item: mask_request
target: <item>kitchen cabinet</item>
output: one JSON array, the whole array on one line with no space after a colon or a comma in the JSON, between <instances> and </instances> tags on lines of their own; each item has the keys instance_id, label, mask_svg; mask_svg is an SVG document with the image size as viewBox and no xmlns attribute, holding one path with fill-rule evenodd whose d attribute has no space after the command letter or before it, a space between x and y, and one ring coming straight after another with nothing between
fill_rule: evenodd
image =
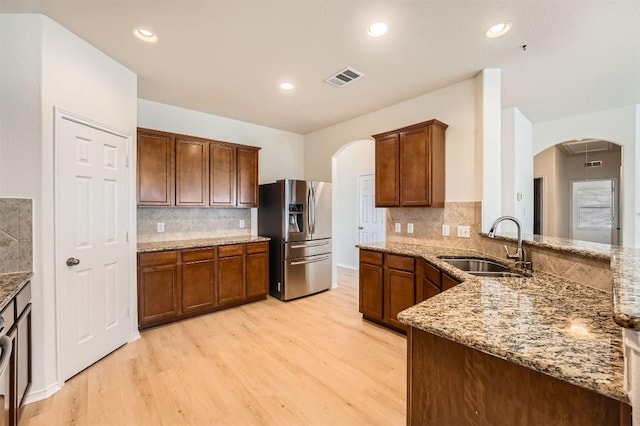
<instances>
[{"instance_id":1,"label":"kitchen cabinet","mask_svg":"<svg viewBox=\"0 0 640 426\"><path fill-rule=\"evenodd\" d=\"M425 122L379 134L373 136L376 143L376 157L375 161L376 189L376 207L444 207L445 195L445 133L447 125L437 120L430 120Z\"/></svg>"},{"instance_id":2,"label":"kitchen cabinet","mask_svg":"<svg viewBox=\"0 0 640 426\"><path fill-rule=\"evenodd\" d=\"M376 320L382 321L384 318L384 279L383 254L364 250L360 250L359 290L359 311L366 317Z\"/></svg>"},{"instance_id":3,"label":"kitchen cabinet","mask_svg":"<svg viewBox=\"0 0 640 426\"><path fill-rule=\"evenodd\" d=\"M245 276L244 265L245 245L232 245L228 246L222 246L218 247L219 258L218 263L217 285L219 302L220 305L230 304L241 301L245 298Z\"/></svg>"},{"instance_id":4,"label":"kitchen cabinet","mask_svg":"<svg viewBox=\"0 0 640 426\"><path fill-rule=\"evenodd\" d=\"M179 251L166 251L168 252L147 253L139 255L138 264L138 315L140 324L154 323L171 319L177 317L179 313L180 275L178 261Z\"/></svg>"},{"instance_id":5,"label":"kitchen cabinet","mask_svg":"<svg viewBox=\"0 0 640 426\"><path fill-rule=\"evenodd\" d=\"M379 253L364 250L360 250L360 305L359 309L364 318L380 323L388 327L398 330L406 331L408 327L397 320L397 313L415 304L415 259L410 257Z\"/></svg>"},{"instance_id":6,"label":"kitchen cabinet","mask_svg":"<svg viewBox=\"0 0 640 426\"><path fill-rule=\"evenodd\" d=\"M266 298L268 290L268 273L269 255L268 242L214 246L193 249L171 250L138 254L138 318L139 328L149 327Z\"/></svg>"},{"instance_id":7,"label":"kitchen cabinet","mask_svg":"<svg viewBox=\"0 0 640 426\"><path fill-rule=\"evenodd\" d=\"M268 242L255 243L247 244L246 249L246 298L264 297L268 293L269 281L269 261Z\"/></svg>"},{"instance_id":8,"label":"kitchen cabinet","mask_svg":"<svg viewBox=\"0 0 640 426\"><path fill-rule=\"evenodd\" d=\"M237 207L246 208L258 206L258 193L259 147L255 147L190 136L139 128L138 132L137 187L139 206L220 207Z\"/></svg>"},{"instance_id":9,"label":"kitchen cabinet","mask_svg":"<svg viewBox=\"0 0 640 426\"><path fill-rule=\"evenodd\" d=\"M203 141L180 138L176 138L175 142L176 186L176 206L198 206L203 207L209 205L209 143Z\"/></svg>"},{"instance_id":10,"label":"kitchen cabinet","mask_svg":"<svg viewBox=\"0 0 640 426\"><path fill-rule=\"evenodd\" d=\"M175 186L174 179L174 141L171 134L153 130L139 128L137 134L137 203L141 206L170 206L175 204L174 193Z\"/></svg>"},{"instance_id":11,"label":"kitchen cabinet","mask_svg":"<svg viewBox=\"0 0 640 426\"><path fill-rule=\"evenodd\" d=\"M205 249L182 250L182 278L181 276L182 287L181 304L183 313L190 313L204 311L216 305L215 279L216 269L215 248L207 248Z\"/></svg>"}]
</instances>

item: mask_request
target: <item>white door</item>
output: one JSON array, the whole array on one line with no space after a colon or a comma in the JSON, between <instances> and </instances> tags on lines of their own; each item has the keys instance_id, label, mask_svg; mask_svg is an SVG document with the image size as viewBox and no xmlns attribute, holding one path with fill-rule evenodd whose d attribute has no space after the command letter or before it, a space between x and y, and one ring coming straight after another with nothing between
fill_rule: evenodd
<instances>
[{"instance_id":1,"label":"white door","mask_svg":"<svg viewBox=\"0 0 640 426\"><path fill-rule=\"evenodd\" d=\"M359 204L358 235L358 243L363 244L379 241L384 241L384 209L375 207L375 175L360 175L358 178L358 200Z\"/></svg>"},{"instance_id":2,"label":"white door","mask_svg":"<svg viewBox=\"0 0 640 426\"><path fill-rule=\"evenodd\" d=\"M575 240L588 241L609 244L617 244L617 199L615 179L600 179L596 180L572 181L571 186L572 197L571 202L571 238Z\"/></svg>"},{"instance_id":3,"label":"white door","mask_svg":"<svg viewBox=\"0 0 640 426\"><path fill-rule=\"evenodd\" d=\"M59 281L57 285L60 312L61 370L63 381L68 379L127 342L129 334L128 312L129 300L129 253L126 233L128 229L128 197L126 160L128 138L101 129L59 112L56 116L56 173L57 179L56 208L57 268Z\"/></svg>"}]
</instances>

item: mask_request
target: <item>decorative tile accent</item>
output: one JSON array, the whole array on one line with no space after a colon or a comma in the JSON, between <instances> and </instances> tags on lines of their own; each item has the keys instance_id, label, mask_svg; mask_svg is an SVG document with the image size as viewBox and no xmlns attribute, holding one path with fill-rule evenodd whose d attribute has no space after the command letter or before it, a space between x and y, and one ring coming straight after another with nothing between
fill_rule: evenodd
<instances>
[{"instance_id":1,"label":"decorative tile accent","mask_svg":"<svg viewBox=\"0 0 640 426\"><path fill-rule=\"evenodd\" d=\"M9 273L23 271L31 271L33 262L32 225L32 199L0 198L0 273Z\"/></svg>"},{"instance_id":2,"label":"decorative tile accent","mask_svg":"<svg viewBox=\"0 0 640 426\"><path fill-rule=\"evenodd\" d=\"M249 235L251 231L251 209L193 208L139 208L137 210L137 239L139 243L197 239ZM165 226L165 233L156 232L158 222L163 222ZM239 228L239 220L245 220L245 228Z\"/></svg>"}]
</instances>

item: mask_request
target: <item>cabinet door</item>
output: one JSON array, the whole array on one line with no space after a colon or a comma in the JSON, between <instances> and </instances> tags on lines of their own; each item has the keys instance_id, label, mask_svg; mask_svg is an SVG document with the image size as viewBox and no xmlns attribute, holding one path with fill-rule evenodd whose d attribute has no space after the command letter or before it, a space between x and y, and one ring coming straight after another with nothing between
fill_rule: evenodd
<instances>
[{"instance_id":1,"label":"cabinet door","mask_svg":"<svg viewBox=\"0 0 640 426\"><path fill-rule=\"evenodd\" d=\"M172 135L139 129L137 136L137 205L156 206L170 206L174 204L174 147Z\"/></svg>"},{"instance_id":2,"label":"cabinet door","mask_svg":"<svg viewBox=\"0 0 640 426\"><path fill-rule=\"evenodd\" d=\"M139 268L138 285L138 307L139 325L143 325L172 318L178 316L178 301L179 295L178 288L179 282L178 265L168 265Z\"/></svg>"},{"instance_id":3,"label":"cabinet door","mask_svg":"<svg viewBox=\"0 0 640 426\"><path fill-rule=\"evenodd\" d=\"M384 319L384 287L383 283L384 275L382 266L360 263L359 280L359 311L364 315L371 318L382 320Z\"/></svg>"},{"instance_id":4,"label":"cabinet door","mask_svg":"<svg viewBox=\"0 0 640 426\"><path fill-rule=\"evenodd\" d=\"M423 281L423 290L425 297L424 301L425 300L436 295L440 293L440 289L429 280L425 278Z\"/></svg>"},{"instance_id":5,"label":"cabinet door","mask_svg":"<svg viewBox=\"0 0 640 426\"><path fill-rule=\"evenodd\" d=\"M244 256L233 256L218 259L217 272L217 281L218 301L220 306L245 300Z\"/></svg>"},{"instance_id":6,"label":"cabinet door","mask_svg":"<svg viewBox=\"0 0 640 426\"><path fill-rule=\"evenodd\" d=\"M397 317L398 313L414 305L415 305L415 274L409 272L392 269L387 269L385 280L385 320L391 325L404 330L408 330L408 326L398 321Z\"/></svg>"},{"instance_id":7,"label":"cabinet door","mask_svg":"<svg viewBox=\"0 0 640 426\"><path fill-rule=\"evenodd\" d=\"M183 263L182 268L182 313L188 313L206 310L216 305L215 290L215 260L206 261Z\"/></svg>"},{"instance_id":8,"label":"cabinet door","mask_svg":"<svg viewBox=\"0 0 640 426\"><path fill-rule=\"evenodd\" d=\"M236 148L221 144L210 143L210 194L209 201L212 206L236 206Z\"/></svg>"},{"instance_id":9,"label":"cabinet door","mask_svg":"<svg viewBox=\"0 0 640 426\"><path fill-rule=\"evenodd\" d=\"M375 199L377 207L396 207L400 205L399 189L400 177L399 137L396 133L376 140L375 157Z\"/></svg>"},{"instance_id":10,"label":"cabinet door","mask_svg":"<svg viewBox=\"0 0 640 426\"><path fill-rule=\"evenodd\" d=\"M262 253L248 254L246 258L246 297L248 298L266 295L268 293L269 277L269 254L264 252Z\"/></svg>"},{"instance_id":11,"label":"cabinet door","mask_svg":"<svg viewBox=\"0 0 640 426\"><path fill-rule=\"evenodd\" d=\"M208 205L209 187L209 142L198 141L194 141L186 139L176 139L176 205L189 206L204 206Z\"/></svg>"},{"instance_id":12,"label":"cabinet door","mask_svg":"<svg viewBox=\"0 0 640 426\"><path fill-rule=\"evenodd\" d=\"M16 337L15 360L15 375L16 395L15 406L16 420L15 424L18 424L21 412L21 408L24 403L24 399L31 385L32 379L31 342L31 332L32 328L31 319L31 303L22 313L17 321L16 326L17 333Z\"/></svg>"},{"instance_id":13,"label":"cabinet door","mask_svg":"<svg viewBox=\"0 0 640 426\"><path fill-rule=\"evenodd\" d=\"M401 194L400 201L402 206L431 206L431 158L430 133L431 127L402 132L400 135L400 149L401 177L400 182Z\"/></svg>"},{"instance_id":14,"label":"cabinet door","mask_svg":"<svg viewBox=\"0 0 640 426\"><path fill-rule=\"evenodd\" d=\"M442 291L445 291L450 289L454 287L459 284L459 282L445 273L442 273Z\"/></svg>"},{"instance_id":15,"label":"cabinet door","mask_svg":"<svg viewBox=\"0 0 640 426\"><path fill-rule=\"evenodd\" d=\"M258 207L258 149L253 149L237 148L237 207Z\"/></svg>"}]
</instances>

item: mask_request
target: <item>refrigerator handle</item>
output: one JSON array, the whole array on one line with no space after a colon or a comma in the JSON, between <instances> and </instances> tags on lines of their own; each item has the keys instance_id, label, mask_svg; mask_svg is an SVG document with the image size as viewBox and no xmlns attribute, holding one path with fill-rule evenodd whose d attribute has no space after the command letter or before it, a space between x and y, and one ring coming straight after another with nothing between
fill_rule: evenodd
<instances>
[{"instance_id":1,"label":"refrigerator handle","mask_svg":"<svg viewBox=\"0 0 640 426\"><path fill-rule=\"evenodd\" d=\"M310 234L314 233L313 232L312 211L312 188L310 187L308 188L307 199L307 226Z\"/></svg>"},{"instance_id":2,"label":"refrigerator handle","mask_svg":"<svg viewBox=\"0 0 640 426\"><path fill-rule=\"evenodd\" d=\"M311 189L312 193L313 211L313 223L312 234L315 234L316 218L316 197L315 188L312 183Z\"/></svg>"}]
</instances>

